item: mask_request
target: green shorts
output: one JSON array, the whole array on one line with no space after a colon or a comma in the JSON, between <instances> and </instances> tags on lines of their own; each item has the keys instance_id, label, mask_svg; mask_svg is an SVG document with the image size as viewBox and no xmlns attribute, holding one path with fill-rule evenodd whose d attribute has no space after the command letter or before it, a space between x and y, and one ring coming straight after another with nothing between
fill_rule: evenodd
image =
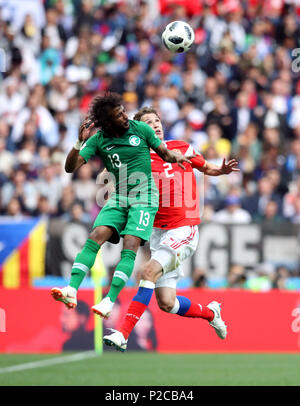
<instances>
[{"instance_id":1,"label":"green shorts","mask_svg":"<svg viewBox=\"0 0 300 406\"><path fill-rule=\"evenodd\" d=\"M113 204L109 200L106 205L102 209L95 220L93 228L100 226L107 226L113 228L113 236L107 241L116 244L120 241L120 236L129 235L136 236L142 239L142 245L149 240L152 232L154 220L159 206L148 205L135 203L136 204Z\"/></svg>"}]
</instances>

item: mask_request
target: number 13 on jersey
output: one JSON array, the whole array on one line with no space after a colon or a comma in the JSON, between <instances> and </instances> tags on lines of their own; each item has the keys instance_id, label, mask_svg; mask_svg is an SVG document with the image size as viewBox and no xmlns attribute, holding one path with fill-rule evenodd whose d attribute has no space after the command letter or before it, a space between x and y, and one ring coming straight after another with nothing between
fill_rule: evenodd
<instances>
[{"instance_id":1,"label":"number 13 on jersey","mask_svg":"<svg viewBox=\"0 0 300 406\"><path fill-rule=\"evenodd\" d=\"M115 153L116 154L110 155L108 155L109 161L110 159L111 165L115 168L119 168L121 165L122 164L120 160L119 155Z\"/></svg>"}]
</instances>

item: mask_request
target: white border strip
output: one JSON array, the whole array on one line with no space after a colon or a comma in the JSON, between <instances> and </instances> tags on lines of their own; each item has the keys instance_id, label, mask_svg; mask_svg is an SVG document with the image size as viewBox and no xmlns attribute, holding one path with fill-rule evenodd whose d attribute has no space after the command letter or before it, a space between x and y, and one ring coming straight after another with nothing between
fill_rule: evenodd
<instances>
[{"instance_id":1,"label":"white border strip","mask_svg":"<svg viewBox=\"0 0 300 406\"><path fill-rule=\"evenodd\" d=\"M3 373L23 371L23 370L32 369L49 366L59 364L73 362L95 357L100 355L92 351L85 351L74 354L58 357L36 361L21 364L0 368L0 374Z\"/></svg>"}]
</instances>

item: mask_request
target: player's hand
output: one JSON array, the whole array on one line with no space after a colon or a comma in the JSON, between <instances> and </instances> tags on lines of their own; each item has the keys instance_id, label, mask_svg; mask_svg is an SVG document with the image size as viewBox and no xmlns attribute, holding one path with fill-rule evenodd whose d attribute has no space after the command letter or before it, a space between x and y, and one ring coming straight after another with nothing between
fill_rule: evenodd
<instances>
[{"instance_id":1,"label":"player's hand","mask_svg":"<svg viewBox=\"0 0 300 406\"><path fill-rule=\"evenodd\" d=\"M92 136L94 127L94 123L87 117L86 117L80 126L79 130L79 134L78 138L80 142L85 141Z\"/></svg>"},{"instance_id":2,"label":"player's hand","mask_svg":"<svg viewBox=\"0 0 300 406\"><path fill-rule=\"evenodd\" d=\"M226 161L224 157L221 168L221 173L224 174L228 174L232 172L237 172L241 170L238 167L237 169L238 162L236 159L232 159L227 162Z\"/></svg>"}]
</instances>

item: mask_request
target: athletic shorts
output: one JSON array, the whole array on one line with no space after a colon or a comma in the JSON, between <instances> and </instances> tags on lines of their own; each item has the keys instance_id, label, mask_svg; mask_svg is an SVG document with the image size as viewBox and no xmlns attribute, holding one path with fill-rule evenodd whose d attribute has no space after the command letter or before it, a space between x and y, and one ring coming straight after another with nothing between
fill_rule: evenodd
<instances>
[{"instance_id":1,"label":"athletic shorts","mask_svg":"<svg viewBox=\"0 0 300 406\"><path fill-rule=\"evenodd\" d=\"M182 265L183 261L194 254L198 244L199 236L198 226L184 226L175 229L165 230L157 228L153 228L152 234L150 240L151 259L154 259L161 264L163 270L163 274L156 282L155 287L170 287L176 289L177 281L184 276Z\"/></svg>"},{"instance_id":2,"label":"athletic shorts","mask_svg":"<svg viewBox=\"0 0 300 406\"><path fill-rule=\"evenodd\" d=\"M129 235L138 237L142 239L142 245L149 240L152 232L155 217L158 207L142 204L126 204L125 199L123 204L115 204L115 200L109 200L100 212L94 222L93 228L100 226L107 226L113 228L113 236L107 241L116 244L120 241L120 236Z\"/></svg>"}]
</instances>

